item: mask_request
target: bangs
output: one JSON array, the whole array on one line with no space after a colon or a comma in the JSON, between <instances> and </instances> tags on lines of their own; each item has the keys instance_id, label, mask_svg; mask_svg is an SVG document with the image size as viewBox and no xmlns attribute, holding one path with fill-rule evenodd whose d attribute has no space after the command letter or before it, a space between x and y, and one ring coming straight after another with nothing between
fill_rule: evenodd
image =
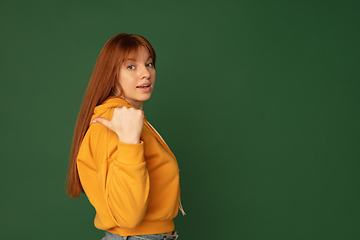
<instances>
[{"instance_id":1,"label":"bangs","mask_svg":"<svg viewBox=\"0 0 360 240\"><path fill-rule=\"evenodd\" d=\"M126 44L129 43L129 51L127 51L128 53L126 57L127 57L131 54L137 54L139 49L141 46L145 47L148 51L150 56L152 59L155 68L156 56L155 52L154 50L150 43L149 44L148 40L141 36L137 35L130 34L130 41L128 42L126 42Z\"/></svg>"},{"instance_id":2,"label":"bangs","mask_svg":"<svg viewBox=\"0 0 360 240\"><path fill-rule=\"evenodd\" d=\"M132 47L127 49L123 51L123 53L121 57L121 61L120 64L124 63L126 60L131 59L136 60L137 54L138 56L139 49L142 45L134 47Z\"/></svg>"},{"instance_id":3,"label":"bangs","mask_svg":"<svg viewBox=\"0 0 360 240\"><path fill-rule=\"evenodd\" d=\"M123 53L121 57L121 62L124 62L126 59L131 58L135 59L137 55L140 48L140 47L144 47L148 50L149 54L153 61L155 67L155 53L152 47L149 42L145 39L137 35L129 35L125 42L124 40L121 45L122 53Z\"/></svg>"}]
</instances>

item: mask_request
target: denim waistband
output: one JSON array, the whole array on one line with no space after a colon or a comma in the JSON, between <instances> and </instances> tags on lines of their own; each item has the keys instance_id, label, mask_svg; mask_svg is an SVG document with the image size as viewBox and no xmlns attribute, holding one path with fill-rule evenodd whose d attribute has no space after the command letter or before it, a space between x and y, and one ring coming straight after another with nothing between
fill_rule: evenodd
<instances>
[{"instance_id":1,"label":"denim waistband","mask_svg":"<svg viewBox=\"0 0 360 240\"><path fill-rule=\"evenodd\" d=\"M106 236L101 240L175 240L179 237L178 236L175 231L173 234L174 235L162 234L157 234L145 235L127 236L121 237L123 236L118 235L105 231Z\"/></svg>"}]
</instances>

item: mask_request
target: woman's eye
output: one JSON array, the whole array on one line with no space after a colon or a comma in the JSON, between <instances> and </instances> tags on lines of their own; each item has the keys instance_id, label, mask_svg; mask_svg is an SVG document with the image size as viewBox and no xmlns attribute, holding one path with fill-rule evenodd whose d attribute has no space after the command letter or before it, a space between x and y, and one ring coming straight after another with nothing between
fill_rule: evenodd
<instances>
[{"instance_id":1,"label":"woman's eye","mask_svg":"<svg viewBox=\"0 0 360 240\"><path fill-rule=\"evenodd\" d=\"M145 65L148 67L153 67L153 63L149 63Z\"/></svg>"},{"instance_id":2,"label":"woman's eye","mask_svg":"<svg viewBox=\"0 0 360 240\"><path fill-rule=\"evenodd\" d=\"M135 66L131 65L126 67L129 69L132 70L136 69L135 68Z\"/></svg>"}]
</instances>

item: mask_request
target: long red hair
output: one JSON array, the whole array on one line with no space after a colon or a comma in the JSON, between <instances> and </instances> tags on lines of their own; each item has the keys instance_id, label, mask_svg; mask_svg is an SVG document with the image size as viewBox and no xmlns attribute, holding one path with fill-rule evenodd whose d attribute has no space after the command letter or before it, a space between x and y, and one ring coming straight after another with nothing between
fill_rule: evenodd
<instances>
[{"instance_id":1,"label":"long red hair","mask_svg":"<svg viewBox=\"0 0 360 240\"><path fill-rule=\"evenodd\" d=\"M112 96L119 97L125 97L124 93L119 82L118 77L121 65L130 53L136 54L140 46L147 48L155 66L156 55L152 46L144 37L137 35L123 33L115 36L106 43L100 52L87 88L85 95L78 117L73 136L69 167L66 182L68 196L76 198L79 197L81 192L84 192L78 174L76 161L79 149L83 139L89 127L90 123L95 107L101 104L108 98Z\"/></svg>"}]
</instances>

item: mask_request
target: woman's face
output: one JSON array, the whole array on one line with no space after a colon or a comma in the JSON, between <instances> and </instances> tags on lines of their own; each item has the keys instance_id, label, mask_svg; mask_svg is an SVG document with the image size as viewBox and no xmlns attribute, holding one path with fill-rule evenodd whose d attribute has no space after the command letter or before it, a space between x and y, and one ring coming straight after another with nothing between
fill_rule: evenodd
<instances>
[{"instance_id":1,"label":"woman's face","mask_svg":"<svg viewBox=\"0 0 360 240\"><path fill-rule=\"evenodd\" d=\"M136 54L130 54L121 66L119 76L119 82L125 94L126 99L135 107L142 110L143 102L150 99L152 92L154 88L155 80L155 70L152 59L148 51L145 47L141 46Z\"/></svg>"}]
</instances>

